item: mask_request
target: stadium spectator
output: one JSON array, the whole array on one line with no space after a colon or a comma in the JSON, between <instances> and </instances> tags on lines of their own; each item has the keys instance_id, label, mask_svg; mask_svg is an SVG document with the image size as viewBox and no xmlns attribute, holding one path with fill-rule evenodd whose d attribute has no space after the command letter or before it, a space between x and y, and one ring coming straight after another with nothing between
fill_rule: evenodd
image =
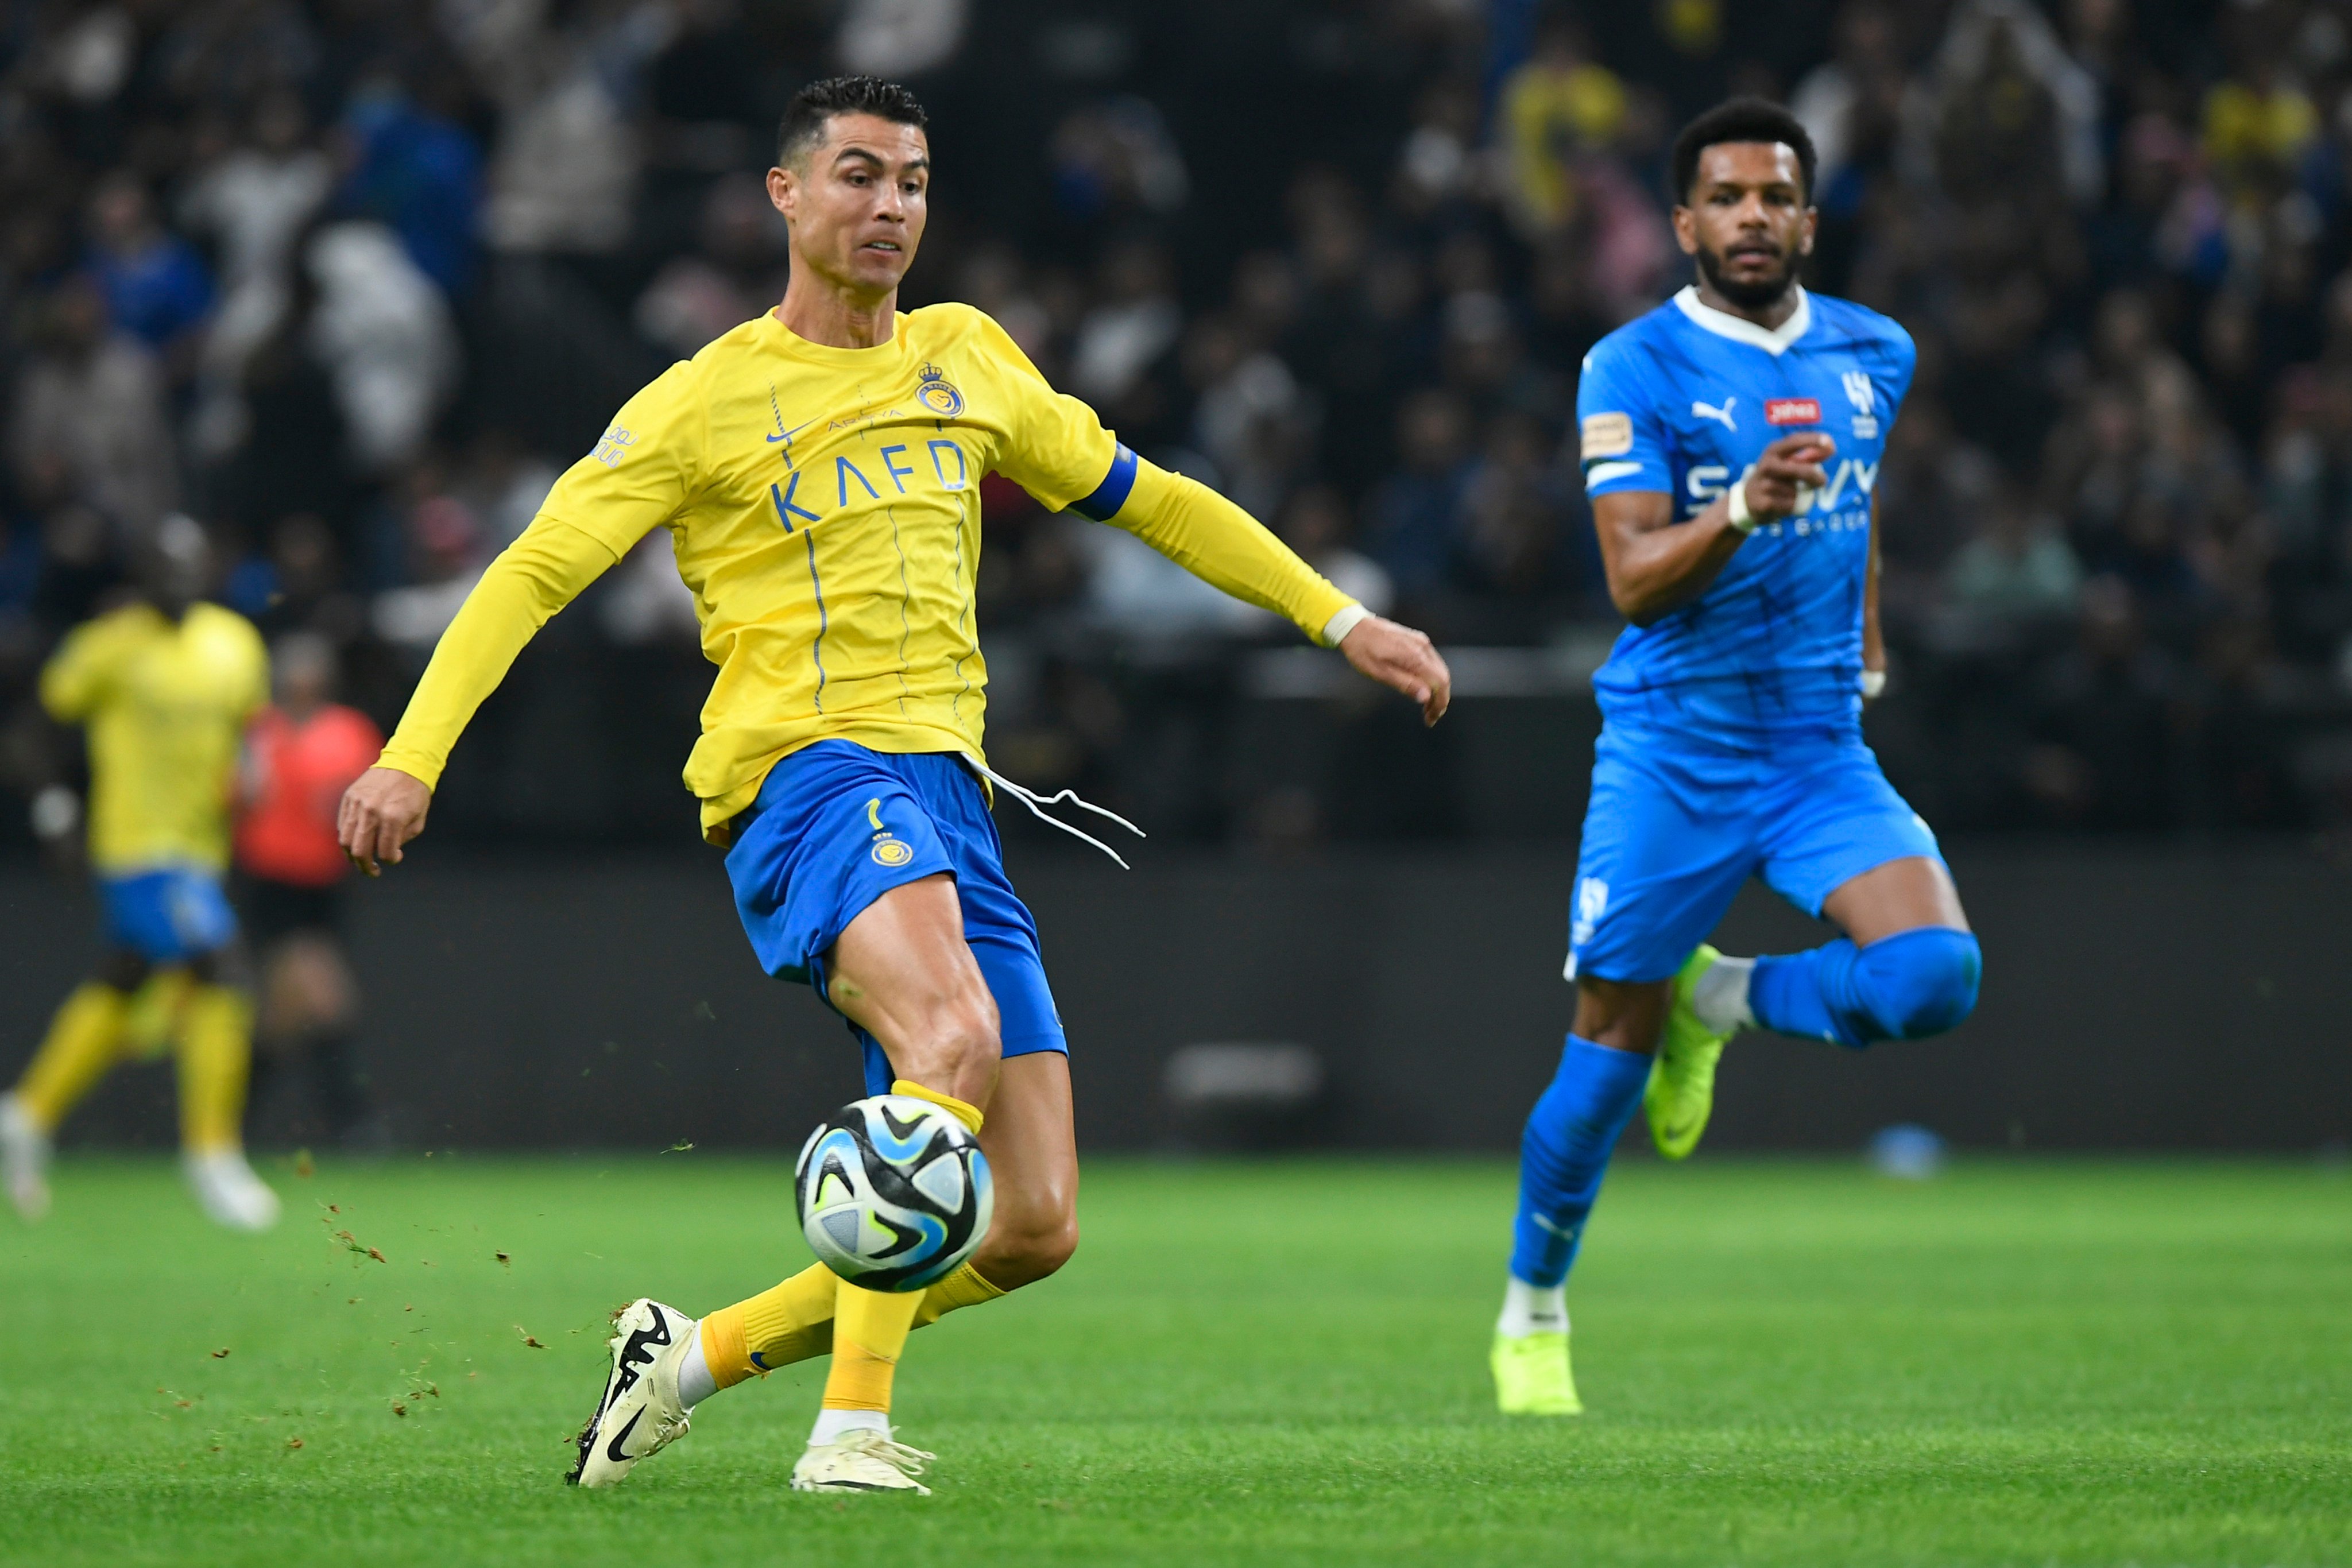
<instances>
[{"instance_id":1,"label":"stadium spectator","mask_svg":"<svg viewBox=\"0 0 2352 1568\"><path fill-rule=\"evenodd\" d=\"M133 533L149 530L178 503L179 483L161 366L140 339L114 329L104 288L94 277L77 274L34 304L9 426L8 451L19 495L37 508L82 502Z\"/></svg>"},{"instance_id":2,"label":"stadium spectator","mask_svg":"<svg viewBox=\"0 0 2352 1568\"><path fill-rule=\"evenodd\" d=\"M415 101L394 79L375 78L352 95L341 129L349 167L334 202L339 215L373 220L397 235L411 263L451 298L462 297L471 283L480 156L471 138L456 122ZM420 72L425 80L443 82L445 99L448 78Z\"/></svg>"},{"instance_id":3,"label":"stadium spectator","mask_svg":"<svg viewBox=\"0 0 2352 1568\"><path fill-rule=\"evenodd\" d=\"M91 197L89 268L103 292L113 324L171 361L180 360L213 302L213 283L201 258L186 240L163 227L142 180L126 169L106 176Z\"/></svg>"},{"instance_id":4,"label":"stadium spectator","mask_svg":"<svg viewBox=\"0 0 2352 1568\"><path fill-rule=\"evenodd\" d=\"M1564 226L1576 217L1580 203L1576 162L1582 155L1606 152L1620 135L1628 113L1627 94L1617 75L1590 58L1590 43L1580 27L1563 15L1553 18L1540 38L1534 57L1504 82L1500 105L1516 208L1522 220L1538 233ZM1467 163L1470 150L1457 146L1449 152L1452 161ZM1418 131L1405 151L1409 166L1415 159L1414 142L1430 132Z\"/></svg>"},{"instance_id":5,"label":"stadium spectator","mask_svg":"<svg viewBox=\"0 0 2352 1568\"><path fill-rule=\"evenodd\" d=\"M1997 635L2008 630L2063 620L2074 612L2083 586L2083 570L2061 533L2032 510L2013 489L2005 488L1990 498L1980 532L1955 552L1945 579L1951 605L1971 628Z\"/></svg>"},{"instance_id":6,"label":"stadium spectator","mask_svg":"<svg viewBox=\"0 0 2352 1568\"><path fill-rule=\"evenodd\" d=\"M1408 602L1442 586L1453 564L1454 524L1467 479L1468 416L1458 397L1430 388L1409 396L1397 414L1400 468L1375 486L1369 502L1367 544Z\"/></svg>"}]
</instances>

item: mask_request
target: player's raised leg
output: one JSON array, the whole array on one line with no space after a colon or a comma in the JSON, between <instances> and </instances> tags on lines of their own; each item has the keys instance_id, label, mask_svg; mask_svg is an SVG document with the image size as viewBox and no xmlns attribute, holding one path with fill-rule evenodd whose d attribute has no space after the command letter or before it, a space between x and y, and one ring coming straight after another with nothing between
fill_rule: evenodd
<instances>
[{"instance_id":1,"label":"player's raised leg","mask_svg":"<svg viewBox=\"0 0 2352 1568\"><path fill-rule=\"evenodd\" d=\"M1821 910L1848 934L1837 940L1798 954L1720 961L1721 981L1705 998L1713 1019L1733 1028L1752 1026L1859 1049L1875 1042L1923 1039L1953 1030L1973 1011L1980 981L1981 954L1945 865L1932 855L1913 855L1885 862L1843 882L1823 902Z\"/></svg>"}]
</instances>

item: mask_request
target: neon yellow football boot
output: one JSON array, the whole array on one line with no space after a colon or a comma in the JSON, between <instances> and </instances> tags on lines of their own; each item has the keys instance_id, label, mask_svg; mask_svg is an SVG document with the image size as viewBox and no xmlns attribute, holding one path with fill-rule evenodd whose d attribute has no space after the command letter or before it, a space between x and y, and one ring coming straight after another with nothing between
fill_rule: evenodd
<instances>
[{"instance_id":1,"label":"neon yellow football boot","mask_svg":"<svg viewBox=\"0 0 2352 1568\"><path fill-rule=\"evenodd\" d=\"M1696 949L1672 981L1670 1010L1644 1094L1644 1110L1657 1151L1666 1159L1685 1158L1697 1145L1710 1115L1716 1071L1730 1034L1711 1034L1692 1009L1691 997L1697 981L1723 956L1717 949L1703 943Z\"/></svg>"},{"instance_id":2,"label":"neon yellow football boot","mask_svg":"<svg viewBox=\"0 0 2352 1568\"><path fill-rule=\"evenodd\" d=\"M1568 1333L1541 1333L1517 1337L1496 1333L1490 1357L1496 1390L1498 1409L1504 1414L1556 1416L1581 1415L1584 1411L1575 1387L1570 1362Z\"/></svg>"}]
</instances>

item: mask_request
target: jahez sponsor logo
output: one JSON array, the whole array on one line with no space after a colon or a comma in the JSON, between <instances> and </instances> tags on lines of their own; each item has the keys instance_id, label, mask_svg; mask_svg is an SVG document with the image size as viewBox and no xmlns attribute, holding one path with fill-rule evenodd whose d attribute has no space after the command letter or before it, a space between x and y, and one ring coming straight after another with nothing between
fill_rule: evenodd
<instances>
[{"instance_id":1,"label":"jahez sponsor logo","mask_svg":"<svg viewBox=\"0 0 2352 1568\"><path fill-rule=\"evenodd\" d=\"M1822 417L1819 400L1811 398L1768 399L1765 407L1767 422L1773 425L1808 425L1820 423Z\"/></svg>"}]
</instances>

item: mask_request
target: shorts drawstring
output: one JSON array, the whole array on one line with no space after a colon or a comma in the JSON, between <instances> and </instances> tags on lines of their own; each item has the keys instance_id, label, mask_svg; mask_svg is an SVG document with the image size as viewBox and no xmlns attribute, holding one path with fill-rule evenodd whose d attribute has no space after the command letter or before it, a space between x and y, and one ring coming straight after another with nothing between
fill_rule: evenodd
<instances>
[{"instance_id":1,"label":"shorts drawstring","mask_svg":"<svg viewBox=\"0 0 2352 1568\"><path fill-rule=\"evenodd\" d=\"M1050 798L1044 798L992 771L975 757L966 752L962 758L981 776L1023 802L1035 818L1098 849L1126 871L1132 868L1113 848L1074 826L1048 814L1043 808L1066 801L1113 821L1139 838L1149 837L1143 831L1116 813L1085 800L1067 787Z\"/></svg>"}]
</instances>

